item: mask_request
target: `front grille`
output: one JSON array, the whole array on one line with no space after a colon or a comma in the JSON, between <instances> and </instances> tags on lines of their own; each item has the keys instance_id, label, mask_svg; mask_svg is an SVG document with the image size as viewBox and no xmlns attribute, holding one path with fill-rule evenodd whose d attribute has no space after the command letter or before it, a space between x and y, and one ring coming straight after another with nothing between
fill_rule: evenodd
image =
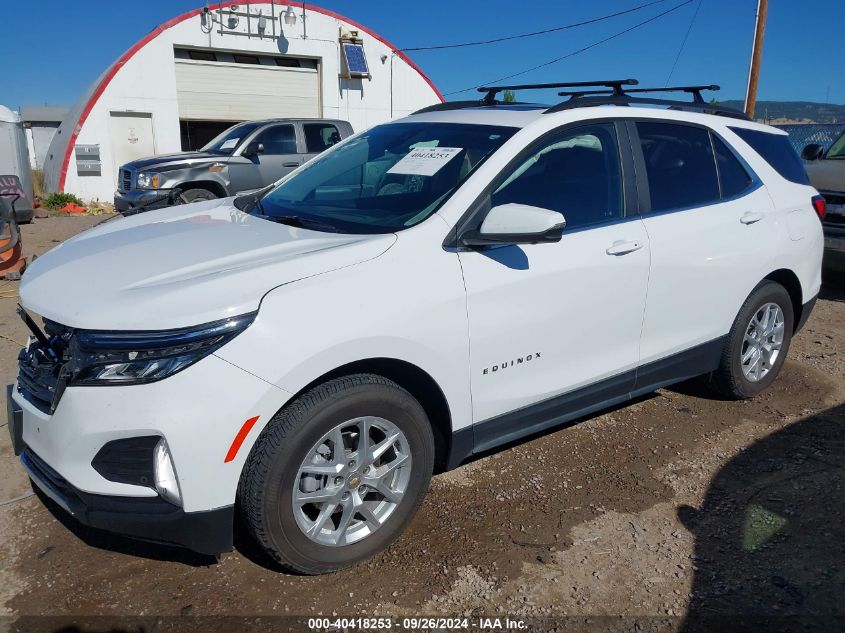
<instances>
[{"instance_id":1,"label":"front grille","mask_svg":"<svg viewBox=\"0 0 845 633\"><path fill-rule=\"evenodd\" d=\"M66 385L66 378L62 371L65 363L64 359L54 360L54 356L36 340L32 340L27 348L20 350L18 357L18 369L17 388L24 398L44 413L53 414ZM45 320L44 329L51 343L57 349L66 345L70 337L70 330L64 326Z\"/></svg>"},{"instance_id":2,"label":"front grille","mask_svg":"<svg viewBox=\"0 0 845 633\"><path fill-rule=\"evenodd\" d=\"M132 171L128 169L121 169L121 177L120 181L121 185L121 190L125 192L132 189Z\"/></svg>"},{"instance_id":3,"label":"front grille","mask_svg":"<svg viewBox=\"0 0 845 633\"><path fill-rule=\"evenodd\" d=\"M39 362L38 358L41 354L39 343L33 342L28 349L21 350L18 357L19 370L17 383L19 392L31 403L43 412L51 414L59 385L57 365L51 362Z\"/></svg>"}]
</instances>

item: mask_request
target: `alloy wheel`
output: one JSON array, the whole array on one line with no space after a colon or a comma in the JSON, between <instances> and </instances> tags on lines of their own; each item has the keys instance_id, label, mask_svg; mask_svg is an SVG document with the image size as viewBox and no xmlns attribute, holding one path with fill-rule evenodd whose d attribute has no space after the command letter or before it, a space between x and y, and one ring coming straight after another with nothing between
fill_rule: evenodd
<instances>
[{"instance_id":1,"label":"alloy wheel","mask_svg":"<svg viewBox=\"0 0 845 633\"><path fill-rule=\"evenodd\" d=\"M751 382L757 382L765 377L771 370L780 354L784 338L784 313L778 304L769 302L763 305L753 315L747 327L743 340L741 354L741 367L745 378Z\"/></svg>"},{"instance_id":2,"label":"alloy wheel","mask_svg":"<svg viewBox=\"0 0 845 633\"><path fill-rule=\"evenodd\" d=\"M412 461L409 444L405 434L393 423L380 417L364 416L341 423L324 435L309 451L299 468L295 479L292 500L294 515L298 526L309 539L325 546L343 546L362 540L380 528L397 508L407 490L411 475Z\"/></svg>"}]
</instances>

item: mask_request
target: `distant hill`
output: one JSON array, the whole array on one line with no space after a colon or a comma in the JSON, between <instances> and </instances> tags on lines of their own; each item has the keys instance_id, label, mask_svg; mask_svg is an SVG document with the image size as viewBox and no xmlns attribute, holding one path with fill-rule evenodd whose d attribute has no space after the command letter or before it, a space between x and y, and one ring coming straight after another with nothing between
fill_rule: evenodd
<instances>
[{"instance_id":1,"label":"distant hill","mask_svg":"<svg viewBox=\"0 0 845 633\"><path fill-rule=\"evenodd\" d=\"M758 101L756 107L756 119L767 118L776 122L802 122L825 123L845 123L845 105L840 105L798 101ZM722 105L743 110L743 102L739 100L719 101Z\"/></svg>"}]
</instances>

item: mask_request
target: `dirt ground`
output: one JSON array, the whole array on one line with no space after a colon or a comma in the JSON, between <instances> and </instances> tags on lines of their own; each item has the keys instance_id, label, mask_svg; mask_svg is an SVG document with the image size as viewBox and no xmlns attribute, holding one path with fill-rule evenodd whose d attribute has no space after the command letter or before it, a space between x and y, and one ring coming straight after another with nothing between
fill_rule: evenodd
<instances>
[{"instance_id":1,"label":"dirt ground","mask_svg":"<svg viewBox=\"0 0 845 633\"><path fill-rule=\"evenodd\" d=\"M367 564L329 576L308 578L280 574L241 538L235 551L216 560L173 549L133 542L81 527L32 497L0 507L0 615L19 617L264 615L510 616L533 619L539 628L559 626L563 616L622 616L664 623L669 631L724 616L801 616L827 630L826 619L845 615L845 290L826 287L809 322L793 342L783 374L767 393L749 402L721 402L696 383L682 384L436 476L419 514L396 545ZM39 253L103 218L50 218L22 228L27 252ZM0 371L5 384L14 381L18 348L27 335L14 312L15 298L0 298ZM4 431L0 435L0 499L10 499L30 490ZM0 288L6 295L18 285L11 281ZM616 619L597 620L609 627Z\"/></svg>"}]
</instances>

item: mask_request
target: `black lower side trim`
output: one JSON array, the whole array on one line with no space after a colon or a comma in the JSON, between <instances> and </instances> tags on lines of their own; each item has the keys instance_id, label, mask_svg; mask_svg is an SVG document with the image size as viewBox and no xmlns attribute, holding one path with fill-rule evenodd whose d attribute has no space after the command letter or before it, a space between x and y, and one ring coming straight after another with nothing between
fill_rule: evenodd
<instances>
[{"instance_id":1,"label":"black lower side trim","mask_svg":"<svg viewBox=\"0 0 845 633\"><path fill-rule=\"evenodd\" d=\"M454 433L447 468L455 468L471 456L566 423L589 414L624 402L659 388L714 371L718 366L727 336L714 340L632 370L556 397L483 421Z\"/></svg>"},{"instance_id":2,"label":"black lower side trim","mask_svg":"<svg viewBox=\"0 0 845 633\"><path fill-rule=\"evenodd\" d=\"M720 360L727 339L726 335L719 338L672 355L666 358L651 362L638 368L636 374L636 379L630 397L636 397L657 389L711 372L718 368Z\"/></svg>"},{"instance_id":3,"label":"black lower side trim","mask_svg":"<svg viewBox=\"0 0 845 633\"><path fill-rule=\"evenodd\" d=\"M795 334L802 329L808 320L814 308L818 298L818 296L815 296L809 301L803 304L800 317L795 327Z\"/></svg>"},{"instance_id":4,"label":"black lower side trim","mask_svg":"<svg viewBox=\"0 0 845 633\"><path fill-rule=\"evenodd\" d=\"M234 505L204 512L187 512L157 497L129 497L100 495L82 492L71 485L32 451L25 447L19 459L37 487L82 524L142 540L184 547L201 554L215 555L232 550L233 544Z\"/></svg>"}]
</instances>

